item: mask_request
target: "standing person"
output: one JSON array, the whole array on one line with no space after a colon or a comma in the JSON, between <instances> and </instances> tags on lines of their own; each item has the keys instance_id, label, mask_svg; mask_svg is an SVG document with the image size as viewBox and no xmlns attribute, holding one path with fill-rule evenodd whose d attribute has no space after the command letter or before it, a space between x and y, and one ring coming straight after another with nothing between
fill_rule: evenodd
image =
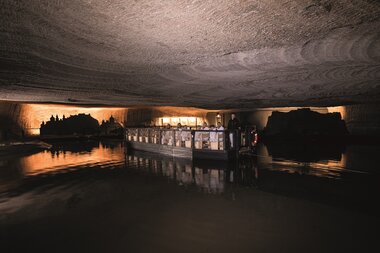
<instances>
[{"instance_id":1,"label":"standing person","mask_svg":"<svg viewBox=\"0 0 380 253\"><path fill-rule=\"evenodd\" d=\"M235 147L234 146L235 137L236 135L236 144L238 147L238 130L240 130L240 123L238 119L237 119L235 114L233 112L231 115L231 119L229 120L227 129L229 130L229 135L230 145L231 149Z\"/></svg>"},{"instance_id":2,"label":"standing person","mask_svg":"<svg viewBox=\"0 0 380 253\"><path fill-rule=\"evenodd\" d=\"M254 124L249 134L249 140L250 138L249 143L250 149L252 150L256 147L258 140L258 136L256 124L255 126Z\"/></svg>"}]
</instances>

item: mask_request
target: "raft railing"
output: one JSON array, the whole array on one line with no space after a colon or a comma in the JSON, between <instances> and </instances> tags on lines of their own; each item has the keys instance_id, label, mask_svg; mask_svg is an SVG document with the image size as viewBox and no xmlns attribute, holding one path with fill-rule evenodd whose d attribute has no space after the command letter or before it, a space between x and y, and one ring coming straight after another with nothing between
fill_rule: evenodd
<instances>
[{"instance_id":1,"label":"raft railing","mask_svg":"<svg viewBox=\"0 0 380 253\"><path fill-rule=\"evenodd\" d=\"M125 139L129 141L162 145L166 145L170 146L201 150L230 150L231 148L229 137L230 131L224 130L200 130L178 129L150 128L126 128L125 133ZM233 147L237 147L237 142L238 131L232 132L234 144Z\"/></svg>"}]
</instances>

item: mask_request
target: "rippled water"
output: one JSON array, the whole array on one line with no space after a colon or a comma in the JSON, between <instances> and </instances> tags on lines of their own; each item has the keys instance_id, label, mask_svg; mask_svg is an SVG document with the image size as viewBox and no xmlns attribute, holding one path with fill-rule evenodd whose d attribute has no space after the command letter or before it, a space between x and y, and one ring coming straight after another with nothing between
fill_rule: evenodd
<instances>
[{"instance_id":1,"label":"rippled water","mask_svg":"<svg viewBox=\"0 0 380 253\"><path fill-rule=\"evenodd\" d=\"M372 232L380 223L376 201L379 191L378 154L378 146L325 147L292 146L279 144L269 145L260 145L256 152L243 152L239 159L231 161L194 161L163 156L139 151L125 150L123 143L117 141L55 142L52 149L32 154L0 158L0 240L0 246L13 251L20 251L32 246L41 249L45 247L64 252L76 248L115 252L128 250L143 252L192 252L196 251L219 252L242 251L249 252L253 249L272 252L282 249L294 250L307 249L313 238L322 241L315 251L330 249L362 249L360 244L372 245ZM357 237L356 241L348 242L343 238L352 235ZM273 246L272 241L280 242Z\"/></svg>"}]
</instances>

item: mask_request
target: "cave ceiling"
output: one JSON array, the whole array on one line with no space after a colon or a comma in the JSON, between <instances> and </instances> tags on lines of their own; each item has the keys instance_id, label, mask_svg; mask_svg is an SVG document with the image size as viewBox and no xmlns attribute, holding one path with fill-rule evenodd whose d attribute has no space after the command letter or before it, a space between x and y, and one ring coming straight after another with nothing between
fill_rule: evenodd
<instances>
[{"instance_id":1,"label":"cave ceiling","mask_svg":"<svg viewBox=\"0 0 380 253\"><path fill-rule=\"evenodd\" d=\"M380 103L380 0L292 0L98 0L72 0L68 1L48 0L1 0L0 17L0 100L42 103L53 103L93 105L134 106L160 105L173 106L189 106L214 109L290 106L324 106L361 103Z\"/></svg>"}]
</instances>

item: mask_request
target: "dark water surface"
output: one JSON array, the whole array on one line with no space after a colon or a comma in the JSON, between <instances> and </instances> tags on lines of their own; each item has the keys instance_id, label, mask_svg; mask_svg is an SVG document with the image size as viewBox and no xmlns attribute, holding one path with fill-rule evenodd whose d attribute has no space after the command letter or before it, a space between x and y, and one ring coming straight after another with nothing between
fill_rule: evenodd
<instances>
[{"instance_id":1,"label":"dark water surface","mask_svg":"<svg viewBox=\"0 0 380 253\"><path fill-rule=\"evenodd\" d=\"M379 252L380 248L377 242L380 219L378 203L380 190L379 146L343 146L279 143L261 144L255 153L243 153L238 160L227 162L185 160L137 151L125 150L122 142L112 141L54 143L52 150L16 157L0 157L0 252L204 252Z\"/></svg>"}]
</instances>

